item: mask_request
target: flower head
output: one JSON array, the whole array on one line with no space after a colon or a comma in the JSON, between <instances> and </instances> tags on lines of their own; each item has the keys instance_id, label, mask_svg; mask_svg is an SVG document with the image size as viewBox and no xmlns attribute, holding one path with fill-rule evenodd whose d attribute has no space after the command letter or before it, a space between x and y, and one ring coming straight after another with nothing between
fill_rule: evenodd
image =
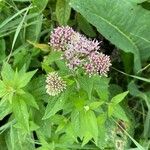
<instances>
[{"instance_id":1,"label":"flower head","mask_svg":"<svg viewBox=\"0 0 150 150\"><path fill-rule=\"evenodd\" d=\"M109 71L109 67L111 66L110 57L102 53L99 53L98 51L100 47L100 43L102 43L95 40L89 39L87 38L83 35L77 32L76 32L71 28L67 26L65 27L58 27L52 32L51 37L50 43L53 48L57 50L62 50L63 52L62 57L66 62L66 63L69 68L69 69L74 70L80 67L84 69L89 76L96 74L107 76L107 72Z\"/></svg>"},{"instance_id":2,"label":"flower head","mask_svg":"<svg viewBox=\"0 0 150 150\"><path fill-rule=\"evenodd\" d=\"M60 50L64 51L67 44L71 39L72 34L75 32L73 29L68 26L64 27L59 27L55 28L53 32L51 34L50 41L50 45L56 50Z\"/></svg>"},{"instance_id":3,"label":"flower head","mask_svg":"<svg viewBox=\"0 0 150 150\"><path fill-rule=\"evenodd\" d=\"M107 76L107 72L109 71L109 68L111 65L110 57L102 53L94 52L92 53L88 56L89 62L90 63L86 63L84 67L86 71L86 73L90 74L88 75L98 74L103 76Z\"/></svg>"},{"instance_id":4,"label":"flower head","mask_svg":"<svg viewBox=\"0 0 150 150\"><path fill-rule=\"evenodd\" d=\"M64 58L67 62L67 66L68 65L70 69L77 69L78 66L82 66L84 62L87 57L91 52L96 51L99 49L99 45L100 43L98 41L94 40L88 39L84 36L77 32L74 32L74 34L72 34L71 39L66 46L66 50L64 52Z\"/></svg>"},{"instance_id":5,"label":"flower head","mask_svg":"<svg viewBox=\"0 0 150 150\"><path fill-rule=\"evenodd\" d=\"M46 92L50 95L53 96L57 95L66 89L66 83L59 75L58 77L58 73L54 72L50 73L49 73L46 79L46 82L47 84L45 88L46 88Z\"/></svg>"}]
</instances>

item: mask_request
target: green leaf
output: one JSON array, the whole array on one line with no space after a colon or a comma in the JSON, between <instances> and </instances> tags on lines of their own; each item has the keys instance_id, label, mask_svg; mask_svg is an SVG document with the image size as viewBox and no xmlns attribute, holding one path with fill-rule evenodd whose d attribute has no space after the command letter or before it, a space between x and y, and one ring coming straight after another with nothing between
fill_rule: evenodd
<instances>
[{"instance_id":1,"label":"green leaf","mask_svg":"<svg viewBox=\"0 0 150 150\"><path fill-rule=\"evenodd\" d=\"M128 91L127 91L125 92L124 92L115 96L111 99L111 101L108 105L108 115L109 117L114 114L114 111L115 113L117 109L119 109L118 112L120 109L120 113L124 114L123 113L123 112L118 104L123 100L128 93ZM123 118L126 118L124 116L126 115L123 115Z\"/></svg>"},{"instance_id":2,"label":"green leaf","mask_svg":"<svg viewBox=\"0 0 150 150\"><path fill-rule=\"evenodd\" d=\"M1 79L0 82L0 98L4 96L6 93L6 87L3 81Z\"/></svg>"},{"instance_id":3,"label":"green leaf","mask_svg":"<svg viewBox=\"0 0 150 150\"><path fill-rule=\"evenodd\" d=\"M36 72L38 70L33 70L35 71L26 72L28 73L23 73L19 72L19 75L17 83L18 81L17 85L18 83L18 88L22 88L26 86L29 82L33 76Z\"/></svg>"},{"instance_id":4,"label":"green leaf","mask_svg":"<svg viewBox=\"0 0 150 150\"><path fill-rule=\"evenodd\" d=\"M52 67L49 66L54 62L58 60L60 60L61 53L60 52L56 52L52 51L49 55L45 57L42 63L42 68L47 72L51 72L53 70Z\"/></svg>"},{"instance_id":5,"label":"green leaf","mask_svg":"<svg viewBox=\"0 0 150 150\"><path fill-rule=\"evenodd\" d=\"M109 84L109 78L102 77L98 76L94 76L94 85L93 86L96 91L97 92L99 96L102 101L107 101L109 97L109 93L108 86L109 88L108 82Z\"/></svg>"},{"instance_id":6,"label":"green leaf","mask_svg":"<svg viewBox=\"0 0 150 150\"><path fill-rule=\"evenodd\" d=\"M22 99L26 102L25 103L37 109L39 109L39 107L35 99L30 93L26 92L25 93L21 95Z\"/></svg>"},{"instance_id":7,"label":"green leaf","mask_svg":"<svg viewBox=\"0 0 150 150\"><path fill-rule=\"evenodd\" d=\"M97 117L98 129L98 146L103 149L105 144L106 144L105 138L106 140L106 134L107 128L105 126L105 122L107 117L106 114L101 114Z\"/></svg>"},{"instance_id":8,"label":"green leaf","mask_svg":"<svg viewBox=\"0 0 150 150\"><path fill-rule=\"evenodd\" d=\"M114 105L115 105L121 102L126 96L129 92L130 91L125 91L127 92L124 92L115 96L111 99L111 103Z\"/></svg>"},{"instance_id":9,"label":"green leaf","mask_svg":"<svg viewBox=\"0 0 150 150\"><path fill-rule=\"evenodd\" d=\"M4 83L9 84L10 84L14 77L14 72L10 65L8 63L4 62L2 68L1 75Z\"/></svg>"},{"instance_id":10,"label":"green leaf","mask_svg":"<svg viewBox=\"0 0 150 150\"><path fill-rule=\"evenodd\" d=\"M150 79L149 79L142 77L137 76L128 74L117 69L112 67L113 69L125 75L139 80L150 83Z\"/></svg>"},{"instance_id":11,"label":"green leaf","mask_svg":"<svg viewBox=\"0 0 150 150\"><path fill-rule=\"evenodd\" d=\"M96 35L96 34L92 27L86 20L82 15L78 14L77 15L77 19L78 25L81 31L83 31L87 36L91 37L95 37Z\"/></svg>"},{"instance_id":12,"label":"green leaf","mask_svg":"<svg viewBox=\"0 0 150 150\"><path fill-rule=\"evenodd\" d=\"M28 10L30 8L28 7L27 7L23 9L18 11L18 12L13 15L14 16L9 17L3 21L0 25L0 29L3 29L1 28L5 27L6 23L7 24L19 15ZM32 8L31 6L30 9Z\"/></svg>"},{"instance_id":13,"label":"green leaf","mask_svg":"<svg viewBox=\"0 0 150 150\"><path fill-rule=\"evenodd\" d=\"M31 2L31 0L14 0L12 1L21 2Z\"/></svg>"},{"instance_id":14,"label":"green leaf","mask_svg":"<svg viewBox=\"0 0 150 150\"><path fill-rule=\"evenodd\" d=\"M129 122L129 120L123 108L119 105L115 105L114 107L113 105L113 111L114 109L112 116L113 116L124 121Z\"/></svg>"},{"instance_id":15,"label":"green leaf","mask_svg":"<svg viewBox=\"0 0 150 150\"><path fill-rule=\"evenodd\" d=\"M150 112L150 94L149 93L141 92L138 88L136 84L135 85L134 81L131 81L128 86L129 91L131 95L133 95L135 97L139 97L139 98L144 100L147 105L148 109L148 111L145 119L144 126L144 133L143 133L145 138L147 138L148 137L149 139L149 134L148 134L150 130L150 114L149 116Z\"/></svg>"},{"instance_id":16,"label":"green leaf","mask_svg":"<svg viewBox=\"0 0 150 150\"><path fill-rule=\"evenodd\" d=\"M123 0L119 1L113 0L104 0L106 1L100 0L71 0L71 6L77 11L81 13L91 24L95 26L100 33L107 39L117 46L117 47L126 52L130 52L134 54L134 69L136 73L141 67L141 59L146 60L150 55L150 35L148 31L149 31L150 21L150 12L135 3L129 1Z\"/></svg>"},{"instance_id":17,"label":"green leaf","mask_svg":"<svg viewBox=\"0 0 150 150\"><path fill-rule=\"evenodd\" d=\"M0 101L0 120L1 120L7 115L10 113L11 113L11 106L10 106L8 101L4 96Z\"/></svg>"},{"instance_id":18,"label":"green leaf","mask_svg":"<svg viewBox=\"0 0 150 150\"><path fill-rule=\"evenodd\" d=\"M31 19L27 22L28 24L32 23L32 25L30 25L30 26L26 28L26 39L30 41L36 42L40 40L39 39L41 31L43 19L43 15L39 13L35 16L35 17ZM42 5L44 4L40 1L34 0L36 2L41 4ZM41 9L38 7L36 7L34 10L36 11L35 9ZM48 0L41 0L46 2ZM34 25L33 22L36 22ZM39 10L38 11L41 11Z\"/></svg>"},{"instance_id":19,"label":"green leaf","mask_svg":"<svg viewBox=\"0 0 150 150\"><path fill-rule=\"evenodd\" d=\"M98 126L96 117L93 111L90 110L88 111L85 112L85 111L80 112L80 129L81 137L83 137L83 139L82 146L83 146L93 138L95 142L96 146L97 145L98 135Z\"/></svg>"},{"instance_id":20,"label":"green leaf","mask_svg":"<svg viewBox=\"0 0 150 150\"><path fill-rule=\"evenodd\" d=\"M1 134L8 129L10 129L11 126L16 123L16 122L15 118L14 120L9 121L0 127L0 134Z\"/></svg>"},{"instance_id":21,"label":"green leaf","mask_svg":"<svg viewBox=\"0 0 150 150\"><path fill-rule=\"evenodd\" d=\"M69 0L57 0L56 7L56 16L58 21L60 25L65 25L63 26L67 25L67 23L70 17L71 7L69 5Z\"/></svg>"},{"instance_id":22,"label":"green leaf","mask_svg":"<svg viewBox=\"0 0 150 150\"><path fill-rule=\"evenodd\" d=\"M15 95L13 98L12 104L13 112L15 116L18 123L22 128L23 129L26 131L29 131L29 115L26 103L24 101L19 95Z\"/></svg>"},{"instance_id":23,"label":"green leaf","mask_svg":"<svg viewBox=\"0 0 150 150\"><path fill-rule=\"evenodd\" d=\"M33 6L34 6L36 7L32 10L35 11L39 12L39 13L43 11L47 5L48 1L49 0L39 0L41 1L36 0L32 0Z\"/></svg>"},{"instance_id":24,"label":"green leaf","mask_svg":"<svg viewBox=\"0 0 150 150\"><path fill-rule=\"evenodd\" d=\"M33 95L36 100L37 101L42 101L40 100L45 101L47 101L45 102L49 101L49 96L46 92L45 85L46 87L46 81L45 83L46 77L43 75L40 76L36 78L35 78L30 82L29 83L27 87L29 92Z\"/></svg>"},{"instance_id":25,"label":"green leaf","mask_svg":"<svg viewBox=\"0 0 150 150\"><path fill-rule=\"evenodd\" d=\"M87 92L89 100L91 100L93 85L93 78L91 77L90 79L90 77L86 75L87 76L83 76L79 77L78 81L80 85L80 89L81 88L85 91Z\"/></svg>"},{"instance_id":26,"label":"green leaf","mask_svg":"<svg viewBox=\"0 0 150 150\"><path fill-rule=\"evenodd\" d=\"M71 125L73 129L74 133L75 136L76 134L76 138L79 134L80 136L80 121L79 114L80 114L77 110L73 110L71 114Z\"/></svg>"},{"instance_id":27,"label":"green leaf","mask_svg":"<svg viewBox=\"0 0 150 150\"><path fill-rule=\"evenodd\" d=\"M28 51L26 47L26 49L21 48L21 50L14 55L14 59L13 66L18 67L16 68L21 69L24 65L25 63L26 65L27 69L31 61L32 56L30 51L29 50Z\"/></svg>"},{"instance_id":28,"label":"green leaf","mask_svg":"<svg viewBox=\"0 0 150 150\"><path fill-rule=\"evenodd\" d=\"M5 46L5 40L4 39L0 39L0 62L2 62L6 56L5 51L6 47Z\"/></svg>"},{"instance_id":29,"label":"green leaf","mask_svg":"<svg viewBox=\"0 0 150 150\"><path fill-rule=\"evenodd\" d=\"M3 150L8 150L5 140L4 135L2 134L0 134L0 144L2 149L3 147Z\"/></svg>"},{"instance_id":30,"label":"green leaf","mask_svg":"<svg viewBox=\"0 0 150 150\"><path fill-rule=\"evenodd\" d=\"M24 14L24 16L23 16L21 21L18 25L16 29L16 31L14 35L14 37L12 43L11 50L7 60L9 60L11 56L12 52L12 50L13 50L17 39L22 27L24 22L29 10L31 9L31 6L28 6L30 7L26 7L28 8Z\"/></svg>"},{"instance_id":31,"label":"green leaf","mask_svg":"<svg viewBox=\"0 0 150 150\"><path fill-rule=\"evenodd\" d=\"M91 103L90 102L89 107L90 109L94 110L100 106L105 102L103 101L100 102L96 101Z\"/></svg>"},{"instance_id":32,"label":"green leaf","mask_svg":"<svg viewBox=\"0 0 150 150\"><path fill-rule=\"evenodd\" d=\"M56 114L59 110L63 109L64 104L66 99L67 98L65 93L62 93L60 97L57 97L57 96L50 100L46 108L45 113L43 119L47 119L52 116Z\"/></svg>"},{"instance_id":33,"label":"green leaf","mask_svg":"<svg viewBox=\"0 0 150 150\"><path fill-rule=\"evenodd\" d=\"M39 126L32 121L29 122L30 126L30 131L35 131L40 128Z\"/></svg>"},{"instance_id":34,"label":"green leaf","mask_svg":"<svg viewBox=\"0 0 150 150\"><path fill-rule=\"evenodd\" d=\"M28 150L26 149L30 150L34 150L35 148L33 143L28 141L30 140L31 142L31 136L29 135L24 134L22 131L22 130L17 129L12 125L9 130L8 129L5 135L5 139L7 146L8 150Z\"/></svg>"}]
</instances>

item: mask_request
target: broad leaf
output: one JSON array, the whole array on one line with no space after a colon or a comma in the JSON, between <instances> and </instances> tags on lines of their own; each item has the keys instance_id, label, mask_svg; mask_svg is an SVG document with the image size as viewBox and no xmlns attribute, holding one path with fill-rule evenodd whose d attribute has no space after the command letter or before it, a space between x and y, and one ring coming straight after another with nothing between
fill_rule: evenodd
<instances>
[{"instance_id":1,"label":"broad leaf","mask_svg":"<svg viewBox=\"0 0 150 150\"><path fill-rule=\"evenodd\" d=\"M111 99L111 103L114 105L115 105L121 102L126 96L129 92L130 91L125 91L127 92L124 92L115 96Z\"/></svg>"},{"instance_id":2,"label":"broad leaf","mask_svg":"<svg viewBox=\"0 0 150 150\"><path fill-rule=\"evenodd\" d=\"M19 95L15 95L13 98L12 105L13 103L13 112L16 118L17 122L21 127L23 129L26 131L29 131L29 115L26 103L24 101Z\"/></svg>"},{"instance_id":3,"label":"broad leaf","mask_svg":"<svg viewBox=\"0 0 150 150\"><path fill-rule=\"evenodd\" d=\"M7 115L10 113L11 113L11 105L10 107L9 102L4 96L0 101L0 120L1 120Z\"/></svg>"},{"instance_id":4,"label":"broad leaf","mask_svg":"<svg viewBox=\"0 0 150 150\"><path fill-rule=\"evenodd\" d=\"M82 146L83 146L87 143L93 138L97 146L98 134L98 126L96 117L93 111L90 110L86 112L84 111L80 112L80 133L82 138L83 136L83 141Z\"/></svg>"},{"instance_id":5,"label":"broad leaf","mask_svg":"<svg viewBox=\"0 0 150 150\"><path fill-rule=\"evenodd\" d=\"M109 84L108 86L109 80L109 79L104 77L96 76L94 78L94 85L93 86L96 91L97 92L99 96L102 101L108 100L109 94L109 89L108 91Z\"/></svg>"},{"instance_id":6,"label":"broad leaf","mask_svg":"<svg viewBox=\"0 0 150 150\"><path fill-rule=\"evenodd\" d=\"M45 85L46 87L46 81L45 83L46 77L43 75L42 75L38 77L33 79L29 84L27 87L29 92L33 95L37 102L38 101L42 101L40 100L48 102L50 98L49 97L49 96L46 92Z\"/></svg>"},{"instance_id":7,"label":"broad leaf","mask_svg":"<svg viewBox=\"0 0 150 150\"><path fill-rule=\"evenodd\" d=\"M18 129L17 129L12 125L10 129L8 130L7 131L5 135L5 142L6 140L8 150L25 150L29 149L30 150L34 150L35 148L33 143L28 141L30 140L30 141L32 140L30 135L26 135L20 131L23 131Z\"/></svg>"},{"instance_id":8,"label":"broad leaf","mask_svg":"<svg viewBox=\"0 0 150 150\"><path fill-rule=\"evenodd\" d=\"M117 113L117 109L119 114L120 112L123 116L124 119L125 117L125 115L123 111L119 105L119 104L125 97L128 93L128 91L126 92L124 92L115 96L111 99L111 101L108 105L108 115L109 117L115 113L116 116L122 116L118 114Z\"/></svg>"},{"instance_id":9,"label":"broad leaf","mask_svg":"<svg viewBox=\"0 0 150 150\"><path fill-rule=\"evenodd\" d=\"M83 76L79 77L79 80L78 81L80 85L80 89L81 88L85 91L87 92L89 100L91 100L93 85L93 78L91 77L90 79L90 77L86 75L87 76Z\"/></svg>"},{"instance_id":10,"label":"broad leaf","mask_svg":"<svg viewBox=\"0 0 150 150\"><path fill-rule=\"evenodd\" d=\"M4 96L6 91L6 87L3 81L0 80L0 97L3 97Z\"/></svg>"},{"instance_id":11,"label":"broad leaf","mask_svg":"<svg viewBox=\"0 0 150 150\"><path fill-rule=\"evenodd\" d=\"M115 105L113 108L114 111L113 112L112 116L113 116L124 121L129 122L129 120L126 114L124 109L118 104L119 105Z\"/></svg>"},{"instance_id":12,"label":"broad leaf","mask_svg":"<svg viewBox=\"0 0 150 150\"><path fill-rule=\"evenodd\" d=\"M98 102L100 101L97 101L90 103L89 108L93 110L95 110L96 109L104 103L104 101Z\"/></svg>"},{"instance_id":13,"label":"broad leaf","mask_svg":"<svg viewBox=\"0 0 150 150\"><path fill-rule=\"evenodd\" d=\"M60 97L57 96L50 100L46 108L46 109L43 119L47 119L52 116L56 114L59 110L63 109L64 104L66 99L67 99L67 97L65 93L62 93Z\"/></svg>"},{"instance_id":14,"label":"broad leaf","mask_svg":"<svg viewBox=\"0 0 150 150\"><path fill-rule=\"evenodd\" d=\"M38 105L35 99L30 93L26 92L20 96L22 97L22 98L26 103L27 104L31 106L37 108L35 109L39 109Z\"/></svg>"},{"instance_id":15,"label":"broad leaf","mask_svg":"<svg viewBox=\"0 0 150 150\"><path fill-rule=\"evenodd\" d=\"M36 69L35 71L31 71L26 73L21 74L23 73L19 74L18 80L17 83L18 81L17 85L18 83L18 88L22 88L26 86L36 72Z\"/></svg>"},{"instance_id":16,"label":"broad leaf","mask_svg":"<svg viewBox=\"0 0 150 150\"><path fill-rule=\"evenodd\" d=\"M5 62L2 67L1 75L4 82L5 83L10 84L10 82L13 78L14 76L14 71L13 70L9 64Z\"/></svg>"},{"instance_id":17,"label":"broad leaf","mask_svg":"<svg viewBox=\"0 0 150 150\"><path fill-rule=\"evenodd\" d=\"M71 9L69 5L69 0L57 0L56 7L56 16L58 21L60 25L67 25L68 20L69 20Z\"/></svg>"},{"instance_id":18,"label":"broad leaf","mask_svg":"<svg viewBox=\"0 0 150 150\"><path fill-rule=\"evenodd\" d=\"M149 35L150 30L149 25L150 27L150 12L135 3L140 1L133 1L135 2L124 0L119 1L113 0L80 0L71 0L71 6L76 10L82 14L91 24L95 26L100 33L106 38L111 41L111 43L115 44L117 47L126 52L130 52L134 54L134 68L135 72L139 70L141 67L141 59L144 60L148 59L150 55L150 33Z\"/></svg>"}]
</instances>

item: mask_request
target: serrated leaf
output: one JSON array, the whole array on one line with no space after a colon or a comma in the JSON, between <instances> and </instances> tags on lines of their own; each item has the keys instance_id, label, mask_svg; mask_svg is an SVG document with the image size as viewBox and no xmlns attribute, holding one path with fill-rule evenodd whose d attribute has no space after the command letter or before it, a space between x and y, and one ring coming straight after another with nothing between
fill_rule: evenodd
<instances>
[{"instance_id":1,"label":"serrated leaf","mask_svg":"<svg viewBox=\"0 0 150 150\"><path fill-rule=\"evenodd\" d=\"M46 93L45 85L46 87L46 81L45 83L46 77L43 75L42 75L38 77L33 79L29 84L27 87L29 92L33 95L37 102L38 101L42 101L40 100L45 101L46 101L46 102L50 100L50 96Z\"/></svg>"},{"instance_id":2,"label":"serrated leaf","mask_svg":"<svg viewBox=\"0 0 150 150\"><path fill-rule=\"evenodd\" d=\"M52 67L49 66L54 62L58 60L60 60L61 52L56 52L52 51L49 55L45 57L43 62L42 63L42 68L46 70L47 72L51 72L53 70Z\"/></svg>"},{"instance_id":3,"label":"serrated leaf","mask_svg":"<svg viewBox=\"0 0 150 150\"><path fill-rule=\"evenodd\" d=\"M90 142L88 141L92 139L90 138L93 138L95 142L96 146L97 145L98 135L98 126L96 117L93 111L90 110L88 111L85 112L85 111L80 112L80 133L81 135L79 136L83 137L83 141L82 146L83 146L88 142Z\"/></svg>"},{"instance_id":4,"label":"serrated leaf","mask_svg":"<svg viewBox=\"0 0 150 150\"><path fill-rule=\"evenodd\" d=\"M87 92L89 100L91 99L93 86L94 82L92 76L91 78L88 76L84 76L82 77L83 76L79 77L78 82L79 80L80 88L81 88L85 91Z\"/></svg>"},{"instance_id":5,"label":"serrated leaf","mask_svg":"<svg viewBox=\"0 0 150 150\"><path fill-rule=\"evenodd\" d=\"M15 95L13 98L12 105L12 109L16 119L18 123L22 128L23 129L28 132L29 130L29 115L26 103L24 101L19 95Z\"/></svg>"},{"instance_id":6,"label":"serrated leaf","mask_svg":"<svg viewBox=\"0 0 150 150\"><path fill-rule=\"evenodd\" d=\"M94 76L94 85L93 86L96 91L98 94L101 100L104 101L108 100L109 94L109 89L108 91L109 84L108 86L109 80L109 78L102 77L98 76Z\"/></svg>"},{"instance_id":7,"label":"serrated leaf","mask_svg":"<svg viewBox=\"0 0 150 150\"><path fill-rule=\"evenodd\" d=\"M26 92L20 96L22 97L22 98L26 103L27 104L31 106L37 108L35 109L39 109L39 107L35 99L30 93Z\"/></svg>"},{"instance_id":8,"label":"serrated leaf","mask_svg":"<svg viewBox=\"0 0 150 150\"><path fill-rule=\"evenodd\" d=\"M50 100L46 108L45 113L43 119L47 119L52 116L56 114L59 110L63 109L64 104L67 97L66 98L66 94L62 93L59 98L58 96L56 97L53 98L55 99Z\"/></svg>"},{"instance_id":9,"label":"serrated leaf","mask_svg":"<svg viewBox=\"0 0 150 150\"><path fill-rule=\"evenodd\" d=\"M69 0L57 0L56 7L56 16L58 21L60 25L65 25L63 26L67 25L67 23L69 19L71 11L71 7L69 5Z\"/></svg>"},{"instance_id":10,"label":"serrated leaf","mask_svg":"<svg viewBox=\"0 0 150 150\"><path fill-rule=\"evenodd\" d=\"M111 99L111 103L114 105L118 104L119 103L126 97L129 92L130 91L125 91L127 92L124 92L115 96Z\"/></svg>"},{"instance_id":11,"label":"serrated leaf","mask_svg":"<svg viewBox=\"0 0 150 150\"><path fill-rule=\"evenodd\" d=\"M17 80L18 84L17 82L18 85L18 88L22 88L26 86L29 82L33 76L36 72L38 70L33 70L35 71L31 71L26 73L21 74L23 73L20 74L19 72L18 82Z\"/></svg>"},{"instance_id":12,"label":"serrated leaf","mask_svg":"<svg viewBox=\"0 0 150 150\"><path fill-rule=\"evenodd\" d=\"M124 121L129 122L129 120L123 108L119 105L115 105L114 107L113 105L114 112L113 110L112 116L113 116Z\"/></svg>"},{"instance_id":13,"label":"serrated leaf","mask_svg":"<svg viewBox=\"0 0 150 150\"><path fill-rule=\"evenodd\" d=\"M35 122L31 121L29 122L30 126L30 131L35 131L40 128Z\"/></svg>"},{"instance_id":14,"label":"serrated leaf","mask_svg":"<svg viewBox=\"0 0 150 150\"><path fill-rule=\"evenodd\" d=\"M28 139L32 140L31 139L30 135L27 135L20 131L23 131L18 129L17 129L12 125L10 129L8 130L7 131L5 135L5 142L6 140L8 150L25 150L29 149L30 150L34 150L35 148L33 143L28 141L30 140Z\"/></svg>"},{"instance_id":15,"label":"serrated leaf","mask_svg":"<svg viewBox=\"0 0 150 150\"><path fill-rule=\"evenodd\" d=\"M0 82L0 98L4 96L6 91L6 88L4 83L1 79Z\"/></svg>"},{"instance_id":16,"label":"serrated leaf","mask_svg":"<svg viewBox=\"0 0 150 150\"><path fill-rule=\"evenodd\" d=\"M79 116L79 112L75 110L73 112L72 110L71 117L71 125L73 129L74 133L76 136L76 138L79 134L80 130L79 131L80 127L80 122L79 118L80 120Z\"/></svg>"},{"instance_id":17,"label":"serrated leaf","mask_svg":"<svg viewBox=\"0 0 150 150\"><path fill-rule=\"evenodd\" d=\"M101 148L103 148L106 143L105 139L106 137L106 132L107 130L105 126L105 122L107 118L107 115L105 114L101 114L97 117L98 129L98 146Z\"/></svg>"},{"instance_id":18,"label":"serrated leaf","mask_svg":"<svg viewBox=\"0 0 150 150\"><path fill-rule=\"evenodd\" d=\"M92 135L88 132L86 132L83 139L81 147L82 146L83 147L85 145L92 139Z\"/></svg>"},{"instance_id":19,"label":"serrated leaf","mask_svg":"<svg viewBox=\"0 0 150 150\"><path fill-rule=\"evenodd\" d=\"M148 28L150 25L150 13L139 5L130 1L123 0L119 1L113 0L81 0L71 0L71 6L77 11L81 13L91 24L95 26L100 33L107 39L111 41L111 43L115 44L118 48L126 52L130 52L134 54L134 69L136 73L141 67L141 59L145 60L149 58L150 54L150 35L149 33L150 29Z\"/></svg>"},{"instance_id":20,"label":"serrated leaf","mask_svg":"<svg viewBox=\"0 0 150 150\"><path fill-rule=\"evenodd\" d=\"M125 119L124 115L125 116L122 110L118 104L122 101L129 92L127 91L125 92L124 92L115 96L111 99L111 101L108 105L108 115L109 117L113 115L115 113L118 117L119 115L119 114L117 115L116 112L117 114L116 110L119 109L120 109L120 113L122 113L122 114Z\"/></svg>"},{"instance_id":21,"label":"serrated leaf","mask_svg":"<svg viewBox=\"0 0 150 150\"><path fill-rule=\"evenodd\" d=\"M1 120L7 115L10 113L11 113L11 106L10 106L8 101L4 96L0 101L0 120Z\"/></svg>"},{"instance_id":22,"label":"serrated leaf","mask_svg":"<svg viewBox=\"0 0 150 150\"><path fill-rule=\"evenodd\" d=\"M47 138L51 138L52 135L50 134L52 134L51 131L52 133L51 128L52 127L51 124L52 122L50 121L53 121L53 117L52 119L42 120L42 122L40 126L40 129L39 129L42 135Z\"/></svg>"},{"instance_id":23,"label":"serrated leaf","mask_svg":"<svg viewBox=\"0 0 150 150\"><path fill-rule=\"evenodd\" d=\"M99 102L97 101L95 102L93 102L89 104L89 108L93 110L94 110L103 104L104 104L104 101Z\"/></svg>"},{"instance_id":24,"label":"serrated leaf","mask_svg":"<svg viewBox=\"0 0 150 150\"><path fill-rule=\"evenodd\" d=\"M27 69L31 61L32 56L30 51L28 50L27 49L27 48L24 49L22 49L14 55L14 60L13 65L19 69L23 67L24 65L25 63L26 65L26 67Z\"/></svg>"},{"instance_id":25,"label":"serrated leaf","mask_svg":"<svg viewBox=\"0 0 150 150\"><path fill-rule=\"evenodd\" d=\"M9 64L5 62L4 61L2 68L1 75L4 82L4 83L9 84L10 84L11 80L13 80L14 74L14 72L10 65L11 64Z\"/></svg>"}]
</instances>

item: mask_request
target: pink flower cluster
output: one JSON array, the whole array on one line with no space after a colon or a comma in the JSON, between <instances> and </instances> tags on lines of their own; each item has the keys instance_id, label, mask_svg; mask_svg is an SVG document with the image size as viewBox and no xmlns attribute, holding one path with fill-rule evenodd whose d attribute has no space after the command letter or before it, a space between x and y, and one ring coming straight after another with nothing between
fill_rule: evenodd
<instances>
[{"instance_id":1,"label":"pink flower cluster","mask_svg":"<svg viewBox=\"0 0 150 150\"><path fill-rule=\"evenodd\" d=\"M102 53L97 52L100 48L100 42L96 41L98 40L93 40L89 39L77 32L76 32L71 28L67 26L65 27L58 27L55 29L54 30L51 35L50 45L56 50L60 50L64 52L62 58L66 60L67 64L70 69L75 69L79 67L83 67L81 68L85 69L86 73L90 75L90 76L96 74L107 76L107 72L109 71L109 67L111 66L110 57Z\"/></svg>"},{"instance_id":2,"label":"pink flower cluster","mask_svg":"<svg viewBox=\"0 0 150 150\"><path fill-rule=\"evenodd\" d=\"M84 65L86 71L89 75L98 74L105 76L107 76L107 72L109 71L109 67L111 66L110 57L102 53L92 52L94 53L92 53L88 56L89 60L89 62Z\"/></svg>"},{"instance_id":3,"label":"pink flower cluster","mask_svg":"<svg viewBox=\"0 0 150 150\"><path fill-rule=\"evenodd\" d=\"M65 50L68 43L71 39L72 35L74 34L74 30L68 26L66 27L58 27L53 30L55 31L52 31L51 35L51 39L49 44L55 49L53 50L60 50L64 51Z\"/></svg>"}]
</instances>

